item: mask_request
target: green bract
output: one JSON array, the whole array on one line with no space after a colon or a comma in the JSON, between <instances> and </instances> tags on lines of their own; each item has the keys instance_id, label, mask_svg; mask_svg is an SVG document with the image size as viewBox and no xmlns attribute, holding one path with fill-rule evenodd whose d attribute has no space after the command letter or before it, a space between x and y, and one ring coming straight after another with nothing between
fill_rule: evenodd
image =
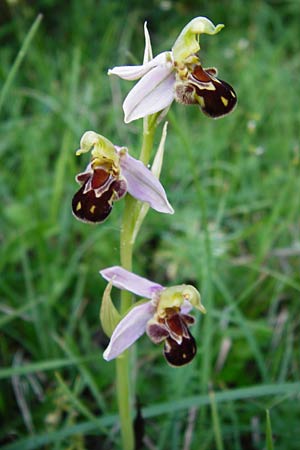
<instances>
[{"instance_id":1,"label":"green bract","mask_svg":"<svg viewBox=\"0 0 300 450\"><path fill-rule=\"evenodd\" d=\"M114 305L111 299L110 295L112 287L112 281L106 287L103 294L100 311L100 322L103 330L108 337L112 337L111 336L114 330L119 322L121 317Z\"/></svg>"}]
</instances>

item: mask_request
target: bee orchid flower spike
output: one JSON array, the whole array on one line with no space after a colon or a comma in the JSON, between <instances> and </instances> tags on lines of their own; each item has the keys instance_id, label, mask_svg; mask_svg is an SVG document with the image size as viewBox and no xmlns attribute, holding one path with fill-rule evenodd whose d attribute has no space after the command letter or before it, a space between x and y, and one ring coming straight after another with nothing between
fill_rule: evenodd
<instances>
[{"instance_id":1,"label":"bee orchid flower spike","mask_svg":"<svg viewBox=\"0 0 300 450\"><path fill-rule=\"evenodd\" d=\"M108 346L102 356L108 361L117 357L135 342L145 332L153 343L158 344L164 342L164 355L168 363L172 366L178 367L191 362L196 353L196 343L188 328L195 322L194 317L188 314L193 307L206 314L206 310L202 304L200 295L196 288L190 285L183 285L168 287L164 287L128 271L117 265L100 271L101 275L115 287L129 291L147 300L132 307L129 311L119 322L113 332ZM103 313L101 320L106 321ZM107 324L102 323L104 330Z\"/></svg>"},{"instance_id":2,"label":"bee orchid flower spike","mask_svg":"<svg viewBox=\"0 0 300 450\"><path fill-rule=\"evenodd\" d=\"M232 87L226 82L217 78L217 68L203 68L196 53L200 50L199 37L202 34L216 35L225 25L220 24L216 26L206 17L196 17L185 26L176 40L171 51L162 52L151 60L152 52L149 35L145 23L145 51L144 64L136 66L119 66L109 70L108 75L116 75L125 80L140 80L128 94L123 104L126 123L168 109L173 101L188 105L193 104L199 105L202 111L211 118L218 118L228 114L233 110L237 102L237 97Z\"/></svg>"}]
</instances>

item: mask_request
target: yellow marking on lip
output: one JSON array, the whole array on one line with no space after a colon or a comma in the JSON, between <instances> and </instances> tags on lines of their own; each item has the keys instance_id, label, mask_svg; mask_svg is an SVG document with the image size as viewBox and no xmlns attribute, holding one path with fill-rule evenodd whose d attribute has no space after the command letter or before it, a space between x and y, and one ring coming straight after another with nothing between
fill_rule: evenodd
<instances>
[{"instance_id":1,"label":"yellow marking on lip","mask_svg":"<svg viewBox=\"0 0 300 450\"><path fill-rule=\"evenodd\" d=\"M90 209L90 213L93 214L94 214L96 207L95 205L92 205Z\"/></svg>"},{"instance_id":2,"label":"yellow marking on lip","mask_svg":"<svg viewBox=\"0 0 300 450\"><path fill-rule=\"evenodd\" d=\"M203 108L205 107L205 101L203 97L201 96L197 96L197 100L200 106Z\"/></svg>"},{"instance_id":3,"label":"yellow marking on lip","mask_svg":"<svg viewBox=\"0 0 300 450\"><path fill-rule=\"evenodd\" d=\"M81 202L79 201L76 206L76 211L79 211L82 207Z\"/></svg>"},{"instance_id":4,"label":"yellow marking on lip","mask_svg":"<svg viewBox=\"0 0 300 450\"><path fill-rule=\"evenodd\" d=\"M216 91L216 88L212 82L198 82L197 85L198 88L202 90Z\"/></svg>"},{"instance_id":5,"label":"yellow marking on lip","mask_svg":"<svg viewBox=\"0 0 300 450\"><path fill-rule=\"evenodd\" d=\"M191 77L189 80L192 85L201 90L214 91L216 91L217 88L214 85L212 81L205 82L203 81L198 80L196 77Z\"/></svg>"},{"instance_id":6,"label":"yellow marking on lip","mask_svg":"<svg viewBox=\"0 0 300 450\"><path fill-rule=\"evenodd\" d=\"M224 98L226 97L221 96L221 100L225 107L228 105L228 99Z\"/></svg>"}]
</instances>

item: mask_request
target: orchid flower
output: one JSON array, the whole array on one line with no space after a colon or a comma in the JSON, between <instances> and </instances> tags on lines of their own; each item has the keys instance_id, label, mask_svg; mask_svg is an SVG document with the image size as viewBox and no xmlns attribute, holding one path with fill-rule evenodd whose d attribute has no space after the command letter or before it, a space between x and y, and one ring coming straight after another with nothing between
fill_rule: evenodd
<instances>
[{"instance_id":1,"label":"orchid flower","mask_svg":"<svg viewBox=\"0 0 300 450\"><path fill-rule=\"evenodd\" d=\"M128 271L121 267L115 266L100 271L101 275L115 287L129 291L148 300L133 306L125 316L118 323L113 332L108 346L103 355L104 359L108 361L117 357L135 342L145 331L151 341L157 344L164 342L164 355L168 363L173 366L181 366L190 362L196 354L196 343L190 332L188 327L192 325L195 321L194 317L188 314L193 306L203 313L207 312L201 302L200 294L194 286L184 284L179 286L165 287Z\"/></svg>"},{"instance_id":2,"label":"orchid flower","mask_svg":"<svg viewBox=\"0 0 300 450\"><path fill-rule=\"evenodd\" d=\"M154 209L160 212L173 214L174 210L169 203L164 189L159 181L147 167L140 161L130 156L126 148L113 145L108 139L92 131L87 131L82 137L80 143L80 149L75 153L78 155L91 151L91 161L87 166L84 172L80 173L76 176L76 180L81 186L73 198L72 203L72 211L76 218L85 222L100 223L104 221L111 212L114 202L122 198L128 192L134 197L139 200L147 203Z\"/></svg>"},{"instance_id":3,"label":"orchid flower","mask_svg":"<svg viewBox=\"0 0 300 450\"><path fill-rule=\"evenodd\" d=\"M198 104L204 113L213 118L221 117L231 112L237 103L236 93L228 83L217 78L217 68L211 68L203 69L198 56L196 54L200 49L198 37L203 33L211 35L217 34L225 25L220 24L216 26L206 17L196 17L185 26L175 42L171 51L162 52L152 59L152 52L150 39L146 23L144 27L145 37L144 65L115 67L108 71L108 75L116 75L125 80L140 80L132 89L127 96L123 104L124 118L125 123L156 113L167 111L174 99L181 104Z\"/></svg>"}]
</instances>

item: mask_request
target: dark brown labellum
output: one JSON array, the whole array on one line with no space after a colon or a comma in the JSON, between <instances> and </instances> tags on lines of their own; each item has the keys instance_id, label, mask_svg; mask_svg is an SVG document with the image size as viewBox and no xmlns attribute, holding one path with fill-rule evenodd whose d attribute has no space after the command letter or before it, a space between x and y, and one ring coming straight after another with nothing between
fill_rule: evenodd
<instances>
[{"instance_id":1,"label":"dark brown labellum","mask_svg":"<svg viewBox=\"0 0 300 450\"><path fill-rule=\"evenodd\" d=\"M194 69L189 78L195 88L195 96L203 112L210 117L217 118L227 115L233 110L237 102L237 97L235 92L231 86L226 82L217 78L216 76L216 69L204 69L199 65L194 68Z\"/></svg>"},{"instance_id":2,"label":"dark brown labellum","mask_svg":"<svg viewBox=\"0 0 300 450\"><path fill-rule=\"evenodd\" d=\"M194 324L194 320L193 316L181 314L176 312L174 313L170 310L165 320L165 324L169 332L169 337L165 339L164 351L164 355L168 363L173 366L181 366L187 364L192 361L192 360L196 354L196 343L187 326Z\"/></svg>"},{"instance_id":3,"label":"dark brown labellum","mask_svg":"<svg viewBox=\"0 0 300 450\"><path fill-rule=\"evenodd\" d=\"M74 196L72 200L72 210L74 215L80 220L85 222L96 223L100 223L104 221L108 216L112 209L112 205L113 193L112 186L110 186L109 190L103 193L100 197L96 197L94 190L90 190L84 193L85 187L85 183Z\"/></svg>"},{"instance_id":4,"label":"dark brown labellum","mask_svg":"<svg viewBox=\"0 0 300 450\"><path fill-rule=\"evenodd\" d=\"M117 179L108 173L104 169L98 168L97 169L84 172L76 176L76 180L80 183L83 183L81 187L74 196L72 200L72 211L76 218L82 221L90 223L101 223L107 218L111 211L113 206L113 202L118 200L126 194L127 186L125 179Z\"/></svg>"},{"instance_id":5,"label":"dark brown labellum","mask_svg":"<svg viewBox=\"0 0 300 450\"><path fill-rule=\"evenodd\" d=\"M164 346L164 355L168 363L172 366L179 367L187 364L191 362L196 355L197 349L195 340L187 328L186 329L188 334L188 338L183 336L180 345L174 340L170 337L166 339Z\"/></svg>"}]
</instances>

